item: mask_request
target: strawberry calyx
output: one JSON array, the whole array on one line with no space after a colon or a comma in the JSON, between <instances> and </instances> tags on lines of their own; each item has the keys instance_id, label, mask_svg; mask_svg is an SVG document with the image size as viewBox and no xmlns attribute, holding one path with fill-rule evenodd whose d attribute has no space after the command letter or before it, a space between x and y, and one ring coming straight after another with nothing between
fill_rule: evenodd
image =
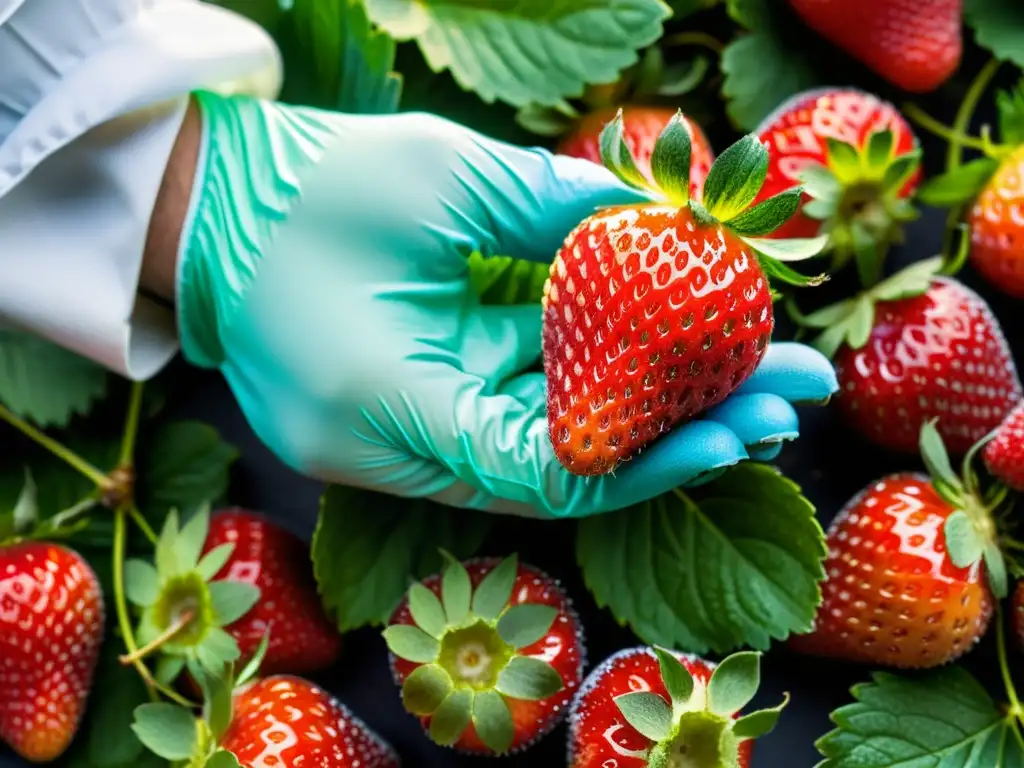
<instances>
[{"instance_id":1,"label":"strawberry calyx","mask_svg":"<svg viewBox=\"0 0 1024 768\"><path fill-rule=\"evenodd\" d=\"M407 711L420 717L430 717L429 735L439 746L452 746L472 724L481 741L496 754L506 754L514 740L514 723L508 700L542 701L564 690L562 678L548 662L534 656L523 655L519 652L545 637L559 614L555 607L528 603L510 606L519 564L515 554L503 560L473 590L468 570L448 553L443 553L448 563L442 578L441 598L422 584L413 584L407 598L414 625L394 624L383 632L390 651L397 657L419 664L402 685L402 700Z\"/></svg>"},{"instance_id":2,"label":"strawberry calyx","mask_svg":"<svg viewBox=\"0 0 1024 768\"><path fill-rule=\"evenodd\" d=\"M219 674L225 665L236 661L241 655L237 641L223 629L247 614L260 598L260 588L246 582L213 578L230 558L234 550L234 543L226 542L200 557L209 527L209 507L203 507L179 530L178 514L174 509L168 514L156 546L155 565L139 558L125 562L127 599L142 611L137 633L140 649L130 656L121 657L122 663L130 663L158 651L161 656L156 668L156 677L161 683L170 684L188 663L196 663L211 674Z\"/></svg>"},{"instance_id":3,"label":"strawberry calyx","mask_svg":"<svg viewBox=\"0 0 1024 768\"><path fill-rule=\"evenodd\" d=\"M862 148L834 138L828 138L826 164L814 163L803 168L798 175L808 199L802 210L804 215L821 222L820 233L828 237L828 249L833 255L833 269L839 269L854 258L863 286L868 287L878 281L889 245L901 241L903 225L919 216L916 208L904 195L907 185L920 170L921 150L916 147L910 152L897 155L895 136L890 129L871 132Z\"/></svg>"},{"instance_id":4,"label":"strawberry calyx","mask_svg":"<svg viewBox=\"0 0 1024 768\"><path fill-rule=\"evenodd\" d=\"M777 707L753 712L737 718L736 714L752 700L760 683L760 652L740 652L727 657L715 669L706 685L694 678L682 662L670 651L655 647L663 682L670 698L668 702L660 695L647 691L636 691L615 697L614 703L630 726L653 742L646 756L647 768L740 768L740 743L765 735L773 730L789 698L788 693Z\"/></svg>"},{"instance_id":5,"label":"strawberry calyx","mask_svg":"<svg viewBox=\"0 0 1024 768\"><path fill-rule=\"evenodd\" d=\"M826 279L824 275L806 276L789 267L786 263L804 260L819 254L828 242L828 237L776 239L766 237L789 219L800 205L802 187L786 190L751 207L765 180L769 163L769 151L755 135L749 134L725 150L714 162L705 181L701 201L690 198L691 140L681 110L670 120L656 141L652 155L650 180L639 170L632 152L625 139L623 113L620 109L618 114L602 131L600 141L602 161L620 180L680 209L688 208L699 226L712 227L720 225L729 230L752 249L770 279L797 286L818 285Z\"/></svg>"}]
</instances>

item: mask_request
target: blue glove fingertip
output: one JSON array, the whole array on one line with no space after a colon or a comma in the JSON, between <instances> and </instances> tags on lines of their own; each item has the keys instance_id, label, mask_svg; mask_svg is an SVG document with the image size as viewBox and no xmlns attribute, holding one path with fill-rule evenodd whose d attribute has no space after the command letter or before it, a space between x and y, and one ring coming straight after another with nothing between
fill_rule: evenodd
<instances>
[{"instance_id":1,"label":"blue glove fingertip","mask_svg":"<svg viewBox=\"0 0 1024 768\"><path fill-rule=\"evenodd\" d=\"M821 353L809 346L793 342L772 342L763 360L752 376L738 388L736 394L770 393L780 396L791 403L820 405L826 403L839 389L835 371L831 362Z\"/></svg>"},{"instance_id":2,"label":"blue glove fingertip","mask_svg":"<svg viewBox=\"0 0 1024 768\"><path fill-rule=\"evenodd\" d=\"M735 394L706 414L705 419L720 423L735 433L746 446L755 446L763 443L787 439L795 439L799 432L799 417L791 404L777 394L761 393L753 394Z\"/></svg>"}]
</instances>

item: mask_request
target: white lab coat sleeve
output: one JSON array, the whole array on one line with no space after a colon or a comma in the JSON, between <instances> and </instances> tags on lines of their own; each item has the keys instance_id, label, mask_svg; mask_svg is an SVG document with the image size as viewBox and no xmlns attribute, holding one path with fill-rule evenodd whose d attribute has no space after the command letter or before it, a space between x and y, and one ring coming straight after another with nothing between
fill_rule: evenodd
<instances>
[{"instance_id":1,"label":"white lab coat sleeve","mask_svg":"<svg viewBox=\"0 0 1024 768\"><path fill-rule=\"evenodd\" d=\"M35 333L129 378L143 381L158 372L178 350L173 310L139 293L139 277L149 222L166 163L181 124L189 91L201 89L274 98L281 82L280 56L271 38L258 26L235 13L194 0L0 0L0 323Z\"/></svg>"}]
</instances>

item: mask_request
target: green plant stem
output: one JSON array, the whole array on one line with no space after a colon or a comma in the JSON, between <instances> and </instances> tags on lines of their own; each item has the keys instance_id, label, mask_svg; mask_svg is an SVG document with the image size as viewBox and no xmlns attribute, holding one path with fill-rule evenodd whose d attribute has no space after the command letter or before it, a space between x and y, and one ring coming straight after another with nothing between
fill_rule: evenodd
<instances>
[{"instance_id":1,"label":"green plant stem","mask_svg":"<svg viewBox=\"0 0 1024 768\"><path fill-rule=\"evenodd\" d=\"M6 422L20 431L35 442L71 466L103 490L111 488L111 482L108 476L97 468L62 444L47 435L16 415L4 406L0 405L0 419Z\"/></svg>"},{"instance_id":2,"label":"green plant stem","mask_svg":"<svg viewBox=\"0 0 1024 768\"><path fill-rule=\"evenodd\" d=\"M1019 721L1024 715L1016 689L1009 670L1007 655L1003 608L1000 604L997 608L997 651L1001 674L1010 706L1009 714Z\"/></svg>"},{"instance_id":3,"label":"green plant stem","mask_svg":"<svg viewBox=\"0 0 1024 768\"><path fill-rule=\"evenodd\" d=\"M914 104L908 102L903 109L905 115L927 131L947 141L950 147L957 145L970 147L983 151L987 148L987 144L980 138L957 133L956 129L943 124Z\"/></svg>"},{"instance_id":4,"label":"green plant stem","mask_svg":"<svg viewBox=\"0 0 1024 768\"><path fill-rule=\"evenodd\" d=\"M136 505L132 504L128 511L132 520L147 538L151 544L156 545L158 541L157 535L141 513Z\"/></svg>"},{"instance_id":5,"label":"green plant stem","mask_svg":"<svg viewBox=\"0 0 1024 768\"><path fill-rule=\"evenodd\" d=\"M714 37L706 33L697 31L692 31L675 34L665 38L664 43L670 46L682 46L691 45L705 48L720 56L723 52L725 47L723 43Z\"/></svg>"},{"instance_id":6,"label":"green plant stem","mask_svg":"<svg viewBox=\"0 0 1024 768\"><path fill-rule=\"evenodd\" d=\"M144 384L140 382L136 382L132 385L127 416L122 441L120 459L120 466L133 466L136 441L140 417Z\"/></svg>"},{"instance_id":7,"label":"green plant stem","mask_svg":"<svg viewBox=\"0 0 1024 768\"><path fill-rule=\"evenodd\" d=\"M956 137L963 137L969 126L981 97L995 75L1001 63L998 59L993 58L978 72L967 91L955 117L952 128L953 136L947 149L947 158L946 162L947 172L960 166L962 159L962 149L965 144Z\"/></svg>"},{"instance_id":8,"label":"green plant stem","mask_svg":"<svg viewBox=\"0 0 1024 768\"><path fill-rule=\"evenodd\" d=\"M119 656L119 661L126 666L141 660L160 649L188 626L195 617L195 611L185 611L167 630L144 647L138 648L135 652Z\"/></svg>"}]
</instances>

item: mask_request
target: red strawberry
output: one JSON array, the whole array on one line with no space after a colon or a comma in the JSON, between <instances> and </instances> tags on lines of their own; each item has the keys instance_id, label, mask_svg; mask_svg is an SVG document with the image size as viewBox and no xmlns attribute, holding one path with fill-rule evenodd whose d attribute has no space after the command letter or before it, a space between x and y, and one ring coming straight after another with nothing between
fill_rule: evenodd
<instances>
[{"instance_id":1,"label":"red strawberry","mask_svg":"<svg viewBox=\"0 0 1024 768\"><path fill-rule=\"evenodd\" d=\"M78 554L62 546L35 540L0 548L0 738L27 760L46 763L63 754L73 739L85 709L103 637L104 612L101 588L91 567Z\"/></svg>"},{"instance_id":2,"label":"red strawberry","mask_svg":"<svg viewBox=\"0 0 1024 768\"><path fill-rule=\"evenodd\" d=\"M539 570L519 563L514 555L506 560L478 559L462 564L453 561L443 575L432 576L413 588L393 616L385 635L392 652L392 666L397 682L403 685L403 701L410 712L419 716L433 741L471 754L492 755L524 750L552 730L563 719L573 693L581 682L585 653L581 626L570 601L558 583Z\"/></svg>"},{"instance_id":3,"label":"red strawberry","mask_svg":"<svg viewBox=\"0 0 1024 768\"><path fill-rule=\"evenodd\" d=\"M976 199L967 217L971 235L971 262L975 269L996 288L1014 297L1024 299L1024 146L1020 146L1003 161Z\"/></svg>"},{"instance_id":4,"label":"red strawberry","mask_svg":"<svg viewBox=\"0 0 1024 768\"><path fill-rule=\"evenodd\" d=\"M703 203L689 198L689 135L680 113L666 128L654 149L653 186L668 202L605 209L584 220L567 238L554 260L545 290L543 342L550 436L558 459L572 472L583 475L603 474L669 429L722 401L750 376L764 355L774 324L771 290L764 270L784 280L801 277L764 253L781 242L752 236L770 232L789 216L799 202L799 191L786 192L781 199L747 210L761 183L769 154L753 135L730 147L713 166L705 183ZM621 115L606 128L606 164L625 181L641 186L650 184L637 170L624 138L624 125ZM821 241L786 242L803 248L803 255L817 253Z\"/></svg>"},{"instance_id":5,"label":"red strawberry","mask_svg":"<svg viewBox=\"0 0 1024 768\"><path fill-rule=\"evenodd\" d=\"M877 302L873 317L868 313L866 341L858 346L844 345L835 359L840 388L839 407L849 425L880 445L903 452L915 452L922 423L938 417L938 430L952 453L961 455L1000 423L1023 394L1009 348L999 325L983 299L956 280L925 275L929 287L923 294Z\"/></svg>"},{"instance_id":6,"label":"red strawberry","mask_svg":"<svg viewBox=\"0 0 1024 768\"><path fill-rule=\"evenodd\" d=\"M759 679L758 653L737 653L718 665L692 655L644 647L622 650L606 660L589 675L573 704L570 716L569 768L641 768L648 765L683 766L692 764L684 755L699 755L701 760L693 765L749 767L754 739L773 729L785 702L776 709L757 713L767 721L759 723L739 717L739 712L753 696ZM741 683L743 696L719 697L727 683Z\"/></svg>"},{"instance_id":7,"label":"red strawberry","mask_svg":"<svg viewBox=\"0 0 1024 768\"><path fill-rule=\"evenodd\" d=\"M757 202L804 183L803 208L771 235L775 237L810 237L827 231L836 254L837 267L860 249L865 241L884 246L900 238L901 224L916 215L909 201L921 177L918 142L909 124L892 105L871 94L848 88L811 90L792 97L762 122L756 133L770 149L771 163ZM872 258L881 262L881 252Z\"/></svg>"},{"instance_id":8,"label":"red strawberry","mask_svg":"<svg viewBox=\"0 0 1024 768\"><path fill-rule=\"evenodd\" d=\"M987 630L996 598L1006 594L1006 571L996 544L999 534L972 472L962 479L954 475L940 437L930 422L921 431L921 448L933 477L906 473L887 476L863 490L834 518L827 535L828 550L823 598L811 633L790 638L790 647L802 652L860 662L907 668L933 667L950 662L969 650Z\"/></svg>"},{"instance_id":9,"label":"red strawberry","mask_svg":"<svg viewBox=\"0 0 1024 768\"><path fill-rule=\"evenodd\" d=\"M243 659L251 657L264 635L268 625L272 624L269 649L261 667L263 674L312 672L331 665L340 653L341 639L336 629L327 618L318 595L307 548L298 537L257 514L240 508L228 508L213 514L203 550L204 554L224 544L235 545L230 557L214 578L249 583L260 589L260 601L241 618L224 628L238 643Z\"/></svg>"},{"instance_id":10,"label":"red strawberry","mask_svg":"<svg viewBox=\"0 0 1024 768\"><path fill-rule=\"evenodd\" d=\"M232 720L220 741L221 747L235 754L242 768L263 768L270 765L279 768L399 768L400 761L393 749L365 725L334 697L310 682L294 676L271 676L240 688L235 695Z\"/></svg>"},{"instance_id":11,"label":"red strawberry","mask_svg":"<svg viewBox=\"0 0 1024 768\"><path fill-rule=\"evenodd\" d=\"M677 110L661 107L631 106L623 109L624 138L635 158L638 167L645 176L652 180L650 163L656 141L675 114ZM605 126L616 117L616 108L597 110L583 118L571 133L560 142L557 151L561 154L590 160L596 163L601 164L600 135ZM714 154L709 141L700 126L688 118L683 119L689 133L692 147L690 178L690 194L696 199L700 198L703 185L714 159Z\"/></svg>"},{"instance_id":12,"label":"red strawberry","mask_svg":"<svg viewBox=\"0 0 1024 768\"><path fill-rule=\"evenodd\" d=\"M809 26L899 88L914 92L933 91L953 75L959 66L962 54L962 0L790 0L792 6Z\"/></svg>"},{"instance_id":13,"label":"red strawberry","mask_svg":"<svg viewBox=\"0 0 1024 768\"><path fill-rule=\"evenodd\" d=\"M990 472L1007 486L1018 491L1024 491L1024 401L1021 401L1006 417L993 438L984 449L984 460Z\"/></svg>"}]
</instances>

